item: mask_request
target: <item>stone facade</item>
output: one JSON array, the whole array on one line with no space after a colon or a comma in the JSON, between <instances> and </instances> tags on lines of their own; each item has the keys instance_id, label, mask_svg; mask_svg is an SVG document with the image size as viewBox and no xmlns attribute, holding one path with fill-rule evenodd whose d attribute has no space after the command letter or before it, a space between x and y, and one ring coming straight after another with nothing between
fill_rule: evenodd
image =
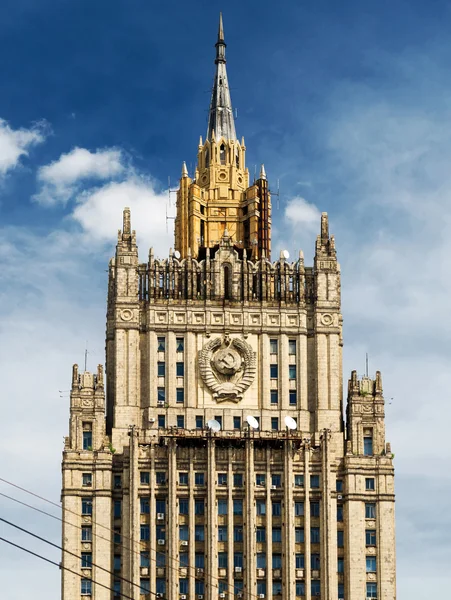
<instances>
[{"instance_id":1,"label":"stone facade","mask_svg":"<svg viewBox=\"0 0 451 600\"><path fill-rule=\"evenodd\" d=\"M340 269L326 214L322 214L313 267L305 267L302 252L294 263L282 255L275 263L270 260L270 198L263 168L258 181L249 187L244 144L214 133L199 147L198 164L193 181L183 167L177 204L175 249L165 261L156 259L151 249L147 263L140 264L129 209L125 209L115 255L109 266L106 348L106 395L102 366L95 375L73 369L69 433L63 455L63 546L83 559L63 553L63 564L82 576L62 571L63 600L160 597L170 600L231 598L280 600L395 599L394 475L391 450L385 440L384 405L380 372L374 380L351 373L345 422L342 399L342 320L340 312ZM222 76L226 69L221 37L216 44ZM296 420L296 430L285 427L286 416ZM248 415L259 421L257 430L246 423ZM215 432L206 425L214 418L221 428Z\"/></svg>"}]
</instances>

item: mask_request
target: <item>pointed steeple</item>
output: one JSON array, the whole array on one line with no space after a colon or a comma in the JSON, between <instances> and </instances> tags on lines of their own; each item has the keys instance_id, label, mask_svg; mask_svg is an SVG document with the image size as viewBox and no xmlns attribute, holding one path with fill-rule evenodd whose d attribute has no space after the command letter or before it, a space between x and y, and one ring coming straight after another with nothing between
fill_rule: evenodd
<instances>
[{"instance_id":1,"label":"pointed steeple","mask_svg":"<svg viewBox=\"0 0 451 600\"><path fill-rule=\"evenodd\" d=\"M215 60L216 68L209 113L209 117L207 133L207 139L211 140L214 132L217 141L223 136L226 140L236 140L236 134L232 106L227 76L225 52L226 44L224 40L222 13L220 14L218 33L218 38L216 44L216 58Z\"/></svg>"}]
</instances>

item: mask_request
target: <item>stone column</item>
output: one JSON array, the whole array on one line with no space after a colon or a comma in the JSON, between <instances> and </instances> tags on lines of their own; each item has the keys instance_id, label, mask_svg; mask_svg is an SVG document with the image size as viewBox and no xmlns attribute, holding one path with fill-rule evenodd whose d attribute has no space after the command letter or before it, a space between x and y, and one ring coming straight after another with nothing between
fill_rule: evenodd
<instances>
[{"instance_id":1,"label":"stone column","mask_svg":"<svg viewBox=\"0 0 451 600\"><path fill-rule=\"evenodd\" d=\"M256 538L254 508L254 485L255 481L254 460L254 441L250 436L246 441L246 454L245 491L246 495L245 502L245 516L243 524L243 529L245 533L244 544L245 567L244 590L244 598L254 598L256 594L256 563L255 550Z\"/></svg>"},{"instance_id":2,"label":"stone column","mask_svg":"<svg viewBox=\"0 0 451 600\"><path fill-rule=\"evenodd\" d=\"M290 600L295 597L295 573L294 569L295 557L294 534L294 513L293 490L293 442L289 439L287 433L287 437L284 447L284 500L285 506L284 525L284 537L283 572L283 596L284 600Z\"/></svg>"},{"instance_id":3,"label":"stone column","mask_svg":"<svg viewBox=\"0 0 451 600\"><path fill-rule=\"evenodd\" d=\"M208 488L207 509L207 528L205 541L206 555L206 596L207 600L216 600L218 596L218 569L217 546L217 515L216 492L216 445L215 440L210 433L207 444L208 459L207 490Z\"/></svg>"},{"instance_id":4,"label":"stone column","mask_svg":"<svg viewBox=\"0 0 451 600\"><path fill-rule=\"evenodd\" d=\"M167 565L168 598L172 599L178 597L178 575L179 553L179 537L177 513L177 483L178 479L177 462L177 445L175 437L168 440L168 469L169 473L168 490L168 515L167 520L168 526L167 530L168 534L167 540L168 544Z\"/></svg>"},{"instance_id":5,"label":"stone column","mask_svg":"<svg viewBox=\"0 0 451 600\"><path fill-rule=\"evenodd\" d=\"M304 484L305 492L304 515L304 542L305 554L304 558L305 562L305 567L304 571L305 577L305 600L311 600L311 539L310 530L311 526L310 513L310 443L306 442L304 445Z\"/></svg>"}]
</instances>

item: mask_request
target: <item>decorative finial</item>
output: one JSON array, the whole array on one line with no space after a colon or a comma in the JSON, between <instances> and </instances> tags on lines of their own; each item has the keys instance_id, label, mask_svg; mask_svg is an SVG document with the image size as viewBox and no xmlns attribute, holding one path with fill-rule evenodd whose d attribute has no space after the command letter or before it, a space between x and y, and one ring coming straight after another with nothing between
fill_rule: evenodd
<instances>
[{"instance_id":1,"label":"decorative finial","mask_svg":"<svg viewBox=\"0 0 451 600\"><path fill-rule=\"evenodd\" d=\"M266 180L266 174L264 164L261 164L260 175L260 179Z\"/></svg>"},{"instance_id":2,"label":"decorative finial","mask_svg":"<svg viewBox=\"0 0 451 600\"><path fill-rule=\"evenodd\" d=\"M187 177L188 177L188 172L187 168L186 163L187 162L183 161L182 170L182 178Z\"/></svg>"},{"instance_id":3,"label":"decorative finial","mask_svg":"<svg viewBox=\"0 0 451 600\"><path fill-rule=\"evenodd\" d=\"M125 207L123 211L123 229L122 233L125 234L130 234L131 232L131 217L130 208L126 207Z\"/></svg>"},{"instance_id":4,"label":"decorative finial","mask_svg":"<svg viewBox=\"0 0 451 600\"><path fill-rule=\"evenodd\" d=\"M324 212L321 215L321 241L324 245L329 239L328 213Z\"/></svg>"},{"instance_id":5,"label":"decorative finial","mask_svg":"<svg viewBox=\"0 0 451 600\"><path fill-rule=\"evenodd\" d=\"M220 12L219 20L218 35L218 42L224 42L223 20L222 16L222 12Z\"/></svg>"}]
</instances>

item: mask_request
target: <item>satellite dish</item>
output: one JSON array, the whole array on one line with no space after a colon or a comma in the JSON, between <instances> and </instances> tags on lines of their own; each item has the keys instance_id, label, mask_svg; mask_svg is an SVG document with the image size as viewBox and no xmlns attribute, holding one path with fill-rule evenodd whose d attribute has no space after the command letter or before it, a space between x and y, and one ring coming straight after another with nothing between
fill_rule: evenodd
<instances>
[{"instance_id":1,"label":"satellite dish","mask_svg":"<svg viewBox=\"0 0 451 600\"><path fill-rule=\"evenodd\" d=\"M217 420L213 419L212 419L208 421L207 422L207 426L211 431L216 432L220 431L221 430L221 426L219 422Z\"/></svg>"},{"instance_id":2,"label":"satellite dish","mask_svg":"<svg viewBox=\"0 0 451 600\"><path fill-rule=\"evenodd\" d=\"M286 416L284 420L285 424L288 429L293 430L297 429L297 422L292 417L288 416Z\"/></svg>"},{"instance_id":3,"label":"satellite dish","mask_svg":"<svg viewBox=\"0 0 451 600\"><path fill-rule=\"evenodd\" d=\"M246 420L249 426L253 429L258 429L259 427L259 423L256 418L250 415L249 414L246 418Z\"/></svg>"},{"instance_id":4,"label":"satellite dish","mask_svg":"<svg viewBox=\"0 0 451 600\"><path fill-rule=\"evenodd\" d=\"M281 254L284 259L288 259L289 257L289 252L286 250L282 250Z\"/></svg>"},{"instance_id":5,"label":"satellite dish","mask_svg":"<svg viewBox=\"0 0 451 600\"><path fill-rule=\"evenodd\" d=\"M178 250L175 250L173 254L173 255L177 260L180 259L181 254L180 253Z\"/></svg>"}]
</instances>

